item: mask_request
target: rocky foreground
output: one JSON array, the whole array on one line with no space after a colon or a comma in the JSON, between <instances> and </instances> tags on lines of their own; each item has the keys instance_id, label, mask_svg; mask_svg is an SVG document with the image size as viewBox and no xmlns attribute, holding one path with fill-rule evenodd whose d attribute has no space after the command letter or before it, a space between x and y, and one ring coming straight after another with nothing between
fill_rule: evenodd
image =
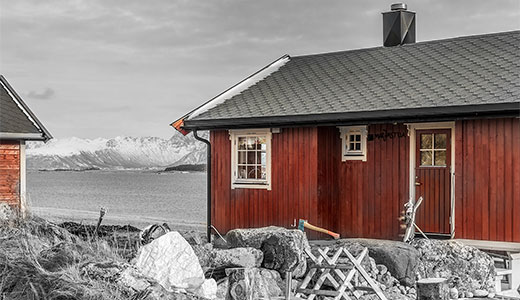
<instances>
[{"instance_id":1,"label":"rocky foreground","mask_svg":"<svg viewBox=\"0 0 520 300\"><path fill-rule=\"evenodd\" d=\"M416 240L410 245L399 242L361 239L347 239L324 243L309 242L303 232L276 227L231 230L223 239L218 238L211 244L207 243L199 233L194 232L156 231L144 242L142 233L139 229L129 226L103 226L97 231L91 226L85 226L74 223L53 224L41 219L32 218L23 222L16 221L0 222L0 294L7 299L239 299L285 299L286 271L292 271L293 289L298 287L306 273L310 264L304 252L309 248L314 254L321 248L335 249L345 246L355 257L367 246L370 253L361 263L389 299L417 299L415 281L420 278L431 277L443 277L448 279L451 298L481 296L493 297L494 268L492 259L486 254L474 248L450 241ZM359 299L377 299L374 294L363 292Z\"/></svg>"}]
</instances>

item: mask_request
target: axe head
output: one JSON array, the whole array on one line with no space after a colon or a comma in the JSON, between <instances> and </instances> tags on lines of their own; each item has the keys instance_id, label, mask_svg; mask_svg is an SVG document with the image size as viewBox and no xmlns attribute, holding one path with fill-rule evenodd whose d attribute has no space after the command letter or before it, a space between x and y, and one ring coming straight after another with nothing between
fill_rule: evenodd
<instances>
[{"instance_id":1,"label":"axe head","mask_svg":"<svg viewBox=\"0 0 520 300\"><path fill-rule=\"evenodd\" d=\"M298 229L302 231L304 231L304 226L306 221L302 219L299 219Z\"/></svg>"}]
</instances>

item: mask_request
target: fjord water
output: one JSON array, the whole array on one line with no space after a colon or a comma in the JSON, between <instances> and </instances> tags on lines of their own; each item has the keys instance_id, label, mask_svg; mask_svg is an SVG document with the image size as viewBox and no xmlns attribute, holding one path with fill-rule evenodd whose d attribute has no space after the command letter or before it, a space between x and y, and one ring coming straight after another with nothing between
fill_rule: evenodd
<instances>
[{"instance_id":1,"label":"fjord water","mask_svg":"<svg viewBox=\"0 0 520 300\"><path fill-rule=\"evenodd\" d=\"M95 223L99 216L100 207L104 207L107 211L103 224L130 224L141 228L149 224L166 222L175 228L203 230L205 225L206 211L206 174L202 172L182 172L160 173L149 171L86 171L82 172L68 171L42 171L28 170L27 175L27 186L28 202L34 214L55 221L73 221L87 223Z\"/></svg>"}]
</instances>

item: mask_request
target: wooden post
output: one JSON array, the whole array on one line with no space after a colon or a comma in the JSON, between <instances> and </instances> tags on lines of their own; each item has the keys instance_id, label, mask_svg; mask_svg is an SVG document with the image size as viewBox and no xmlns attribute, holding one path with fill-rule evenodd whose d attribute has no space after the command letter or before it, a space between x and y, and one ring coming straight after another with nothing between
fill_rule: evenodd
<instances>
[{"instance_id":1,"label":"wooden post","mask_svg":"<svg viewBox=\"0 0 520 300\"><path fill-rule=\"evenodd\" d=\"M417 287L417 300L447 300L449 299L448 295L449 293L447 281L445 278L426 278L418 280L416 283Z\"/></svg>"},{"instance_id":2,"label":"wooden post","mask_svg":"<svg viewBox=\"0 0 520 300\"><path fill-rule=\"evenodd\" d=\"M292 296L292 272L288 271L290 272L286 272L286 287L285 292L286 300L291 300Z\"/></svg>"}]
</instances>

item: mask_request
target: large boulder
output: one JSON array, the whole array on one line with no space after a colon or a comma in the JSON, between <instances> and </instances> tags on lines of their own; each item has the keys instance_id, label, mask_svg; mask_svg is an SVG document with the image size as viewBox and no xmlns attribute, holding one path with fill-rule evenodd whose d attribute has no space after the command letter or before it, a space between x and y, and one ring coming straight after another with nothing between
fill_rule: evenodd
<instances>
[{"instance_id":1,"label":"large boulder","mask_svg":"<svg viewBox=\"0 0 520 300\"><path fill-rule=\"evenodd\" d=\"M226 243L225 246L229 248L246 247L250 247L260 249L264 241L272 235L279 232L287 231L288 230L282 227L272 226L267 227L246 229L234 229L229 231L225 236Z\"/></svg>"},{"instance_id":2,"label":"large boulder","mask_svg":"<svg viewBox=\"0 0 520 300\"><path fill-rule=\"evenodd\" d=\"M211 254L211 266L215 269L235 267L260 267L263 260L263 254L261 250L249 247L244 248L222 249L214 249Z\"/></svg>"},{"instance_id":3,"label":"large boulder","mask_svg":"<svg viewBox=\"0 0 520 300\"><path fill-rule=\"evenodd\" d=\"M394 278L395 277L402 285L409 286L413 286L415 283L416 270L419 262L419 252L413 246L399 241L355 238L356 239L346 239L338 240L337 243L347 245L352 243L356 243L369 249L369 255L375 260L376 264L384 265Z\"/></svg>"},{"instance_id":4,"label":"large boulder","mask_svg":"<svg viewBox=\"0 0 520 300\"><path fill-rule=\"evenodd\" d=\"M304 232L296 229L286 229L281 227L271 226L270 227L247 229L235 229L228 232L225 237L228 248L247 247L261 249L264 254L262 266L265 268L277 270L283 277L287 271L293 271L293 277L298 278L304 276L306 271L306 265L305 250L310 248L307 238Z\"/></svg>"},{"instance_id":5,"label":"large boulder","mask_svg":"<svg viewBox=\"0 0 520 300\"><path fill-rule=\"evenodd\" d=\"M411 243L420 253L417 275L421 278L434 277L440 277L448 279L449 288L456 288L460 294L464 294L468 292L472 293L477 290L494 291L494 281L495 269L493 259L487 254L473 247L465 245L459 242L455 241L416 239Z\"/></svg>"},{"instance_id":6,"label":"large boulder","mask_svg":"<svg viewBox=\"0 0 520 300\"><path fill-rule=\"evenodd\" d=\"M184 238L177 232L172 231L165 234L146 245L141 248L135 262L137 269L143 274L154 279L168 291L172 291L176 289L183 289L192 291L204 297L212 299L216 297L216 282L212 279L206 280L199 261L192 248Z\"/></svg>"},{"instance_id":7,"label":"large boulder","mask_svg":"<svg viewBox=\"0 0 520 300\"><path fill-rule=\"evenodd\" d=\"M285 231L280 231L273 234L263 242L261 249L264 254L264 259L262 265L265 268L276 270L285 277L286 272L293 272L293 277L299 278L304 276L307 268L307 262L304 250L309 247L306 237L300 230L289 230Z\"/></svg>"},{"instance_id":8,"label":"large boulder","mask_svg":"<svg viewBox=\"0 0 520 300\"><path fill-rule=\"evenodd\" d=\"M259 299L271 299L274 297L280 297L284 296L283 288L284 288L283 282L278 272L271 270L260 268L237 268L235 269L227 269L226 272L229 281L228 285L227 300Z\"/></svg>"}]
</instances>

